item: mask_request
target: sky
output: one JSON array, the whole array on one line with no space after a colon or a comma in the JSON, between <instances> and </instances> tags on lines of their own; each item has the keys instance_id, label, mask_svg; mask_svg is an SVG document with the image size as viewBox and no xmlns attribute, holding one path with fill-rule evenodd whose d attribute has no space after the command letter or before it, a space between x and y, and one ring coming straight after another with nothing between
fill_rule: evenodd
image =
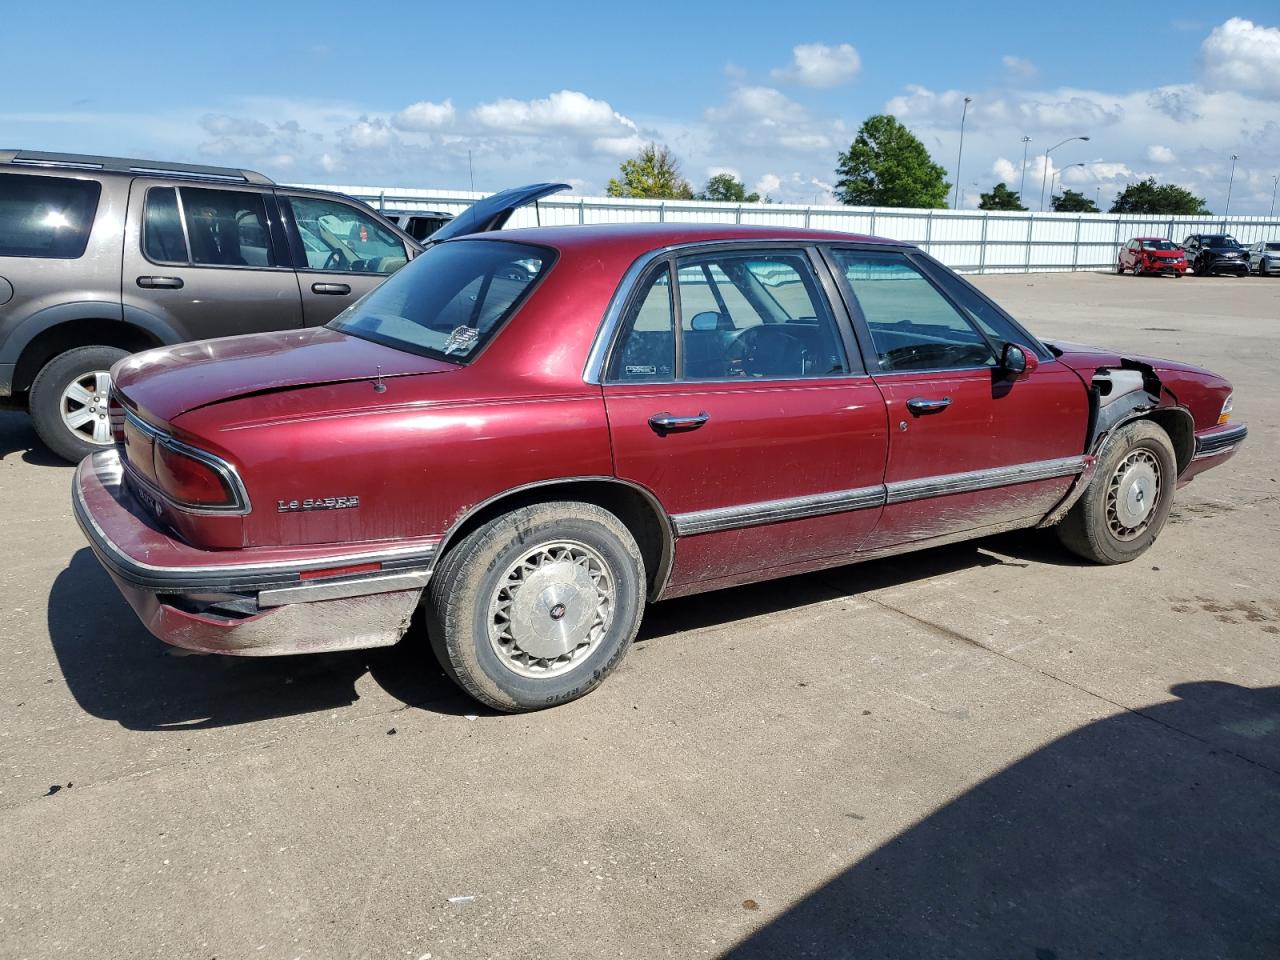
<instances>
[{"instance_id":1,"label":"sky","mask_svg":"<svg viewBox=\"0 0 1280 960\"><path fill-rule=\"evenodd\" d=\"M954 184L963 100L969 96L958 197L969 208L998 180L1021 188L1024 135L1028 142L1025 201L1038 209L1047 149L1070 137L1084 137L1051 150L1047 176L1108 206L1124 184L1149 176L1186 186L1221 214L1236 154L1230 213L1267 215L1280 165L1280 5L1162 1L1144 19L1115 2L1013 3L716 2L579 3L330 3L323 0L167 5L77 1L67 5L11 4L4 14L5 82L0 87L0 145L250 167L281 182L490 190L532 181L564 180L583 195L600 195L621 161L647 141L669 144L696 190L714 173L729 171L779 202L831 203L837 159L868 115L891 112L919 137Z\"/></svg>"}]
</instances>

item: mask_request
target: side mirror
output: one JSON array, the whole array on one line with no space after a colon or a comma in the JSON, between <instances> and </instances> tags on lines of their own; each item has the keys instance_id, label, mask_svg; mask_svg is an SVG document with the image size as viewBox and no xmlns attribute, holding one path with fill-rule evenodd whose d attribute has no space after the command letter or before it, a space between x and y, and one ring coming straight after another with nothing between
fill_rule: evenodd
<instances>
[{"instance_id":1,"label":"side mirror","mask_svg":"<svg viewBox=\"0 0 1280 960\"><path fill-rule=\"evenodd\" d=\"M1032 373L1038 366L1038 361L1032 352L1018 344L1010 342L1005 344L1001 354L1000 367L1005 373L1015 378L1022 378Z\"/></svg>"},{"instance_id":2,"label":"side mirror","mask_svg":"<svg viewBox=\"0 0 1280 960\"><path fill-rule=\"evenodd\" d=\"M690 321L690 328L694 331L714 331L719 329L720 319L721 315L715 311L705 311L695 314Z\"/></svg>"}]
</instances>

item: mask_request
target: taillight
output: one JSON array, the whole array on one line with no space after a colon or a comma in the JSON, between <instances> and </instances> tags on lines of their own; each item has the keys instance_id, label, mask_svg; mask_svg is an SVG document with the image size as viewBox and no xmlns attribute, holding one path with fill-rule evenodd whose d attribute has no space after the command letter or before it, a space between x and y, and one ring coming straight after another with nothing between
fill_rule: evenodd
<instances>
[{"instance_id":1,"label":"taillight","mask_svg":"<svg viewBox=\"0 0 1280 960\"><path fill-rule=\"evenodd\" d=\"M125 419L125 409L114 390L109 393L108 405L109 421L112 436L115 443L123 443L125 439L124 427Z\"/></svg>"},{"instance_id":2,"label":"taillight","mask_svg":"<svg viewBox=\"0 0 1280 960\"><path fill-rule=\"evenodd\" d=\"M200 458L197 451L186 452L172 441L162 440L156 444L154 459L156 480L162 491L179 505L200 508L232 508L238 505L238 500L226 475L211 464Z\"/></svg>"}]
</instances>

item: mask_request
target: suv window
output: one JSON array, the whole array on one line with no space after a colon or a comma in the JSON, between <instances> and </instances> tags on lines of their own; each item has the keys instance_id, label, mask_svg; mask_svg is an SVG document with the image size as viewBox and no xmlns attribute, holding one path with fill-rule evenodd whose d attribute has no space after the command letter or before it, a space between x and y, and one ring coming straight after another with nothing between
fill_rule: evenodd
<instances>
[{"instance_id":1,"label":"suv window","mask_svg":"<svg viewBox=\"0 0 1280 960\"><path fill-rule=\"evenodd\" d=\"M837 249L831 252L843 273L866 322L881 371L952 369L995 366L996 358L989 344L971 320L949 302L929 280L902 254Z\"/></svg>"},{"instance_id":2,"label":"suv window","mask_svg":"<svg viewBox=\"0 0 1280 960\"><path fill-rule=\"evenodd\" d=\"M397 236L371 216L352 206L336 201L311 197L292 196L285 198L291 207L294 221L301 239L309 269L337 272L352 272L390 274L404 266L408 259L406 247Z\"/></svg>"},{"instance_id":3,"label":"suv window","mask_svg":"<svg viewBox=\"0 0 1280 960\"><path fill-rule=\"evenodd\" d=\"M151 260L163 263L188 263L190 259L183 230L176 188L151 188L147 193L144 216L143 243L146 256Z\"/></svg>"},{"instance_id":4,"label":"suv window","mask_svg":"<svg viewBox=\"0 0 1280 960\"><path fill-rule=\"evenodd\" d=\"M800 251L731 252L680 258L676 263L676 293L680 314L681 380L793 379L835 376L850 372L837 327L814 276L807 255ZM611 358L607 379L616 383L672 380L675 363L674 311L669 268L662 266L647 276L622 322L619 339Z\"/></svg>"},{"instance_id":5,"label":"suv window","mask_svg":"<svg viewBox=\"0 0 1280 960\"><path fill-rule=\"evenodd\" d=\"M76 259L84 254L101 193L100 183L91 180L14 174L0 175L0 256L64 259Z\"/></svg>"},{"instance_id":6,"label":"suv window","mask_svg":"<svg viewBox=\"0 0 1280 960\"><path fill-rule=\"evenodd\" d=\"M434 245L416 259L411 268L395 275L334 318L327 326L349 334L403 350L461 363L477 352L511 316L550 267L552 256L545 248L507 241L465 240Z\"/></svg>"},{"instance_id":7,"label":"suv window","mask_svg":"<svg viewBox=\"0 0 1280 960\"><path fill-rule=\"evenodd\" d=\"M148 259L159 262L217 266L274 267L278 265L270 235L264 198L259 193L189 187L159 187L148 190L144 215L143 248Z\"/></svg>"}]
</instances>

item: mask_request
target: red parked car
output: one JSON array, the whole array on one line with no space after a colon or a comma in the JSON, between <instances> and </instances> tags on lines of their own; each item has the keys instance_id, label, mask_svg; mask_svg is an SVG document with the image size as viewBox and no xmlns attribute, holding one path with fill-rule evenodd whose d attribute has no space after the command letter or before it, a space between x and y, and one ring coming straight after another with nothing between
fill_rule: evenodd
<instances>
[{"instance_id":1,"label":"red parked car","mask_svg":"<svg viewBox=\"0 0 1280 960\"><path fill-rule=\"evenodd\" d=\"M97 555L149 629L166 642L199 651L263 655L395 644L422 603L430 639L445 669L473 696L500 710L527 710L574 699L595 687L617 666L636 633L646 603L1024 527L1056 526L1068 548L1101 564L1132 560L1149 547L1167 520L1174 488L1233 455L1247 428L1229 422L1232 386L1219 376L1184 364L1038 340L971 284L909 244L843 233L670 223L525 229L467 235L436 244L324 328L214 340L143 352L114 367L114 448L83 460L75 476L74 510Z\"/></svg>"},{"instance_id":2,"label":"red parked car","mask_svg":"<svg viewBox=\"0 0 1280 960\"><path fill-rule=\"evenodd\" d=\"M1189 268L1184 250L1166 238L1141 237L1131 239L1121 250L1118 259L1116 272L1121 275L1128 269L1136 276L1147 274L1171 274L1181 278Z\"/></svg>"}]
</instances>

